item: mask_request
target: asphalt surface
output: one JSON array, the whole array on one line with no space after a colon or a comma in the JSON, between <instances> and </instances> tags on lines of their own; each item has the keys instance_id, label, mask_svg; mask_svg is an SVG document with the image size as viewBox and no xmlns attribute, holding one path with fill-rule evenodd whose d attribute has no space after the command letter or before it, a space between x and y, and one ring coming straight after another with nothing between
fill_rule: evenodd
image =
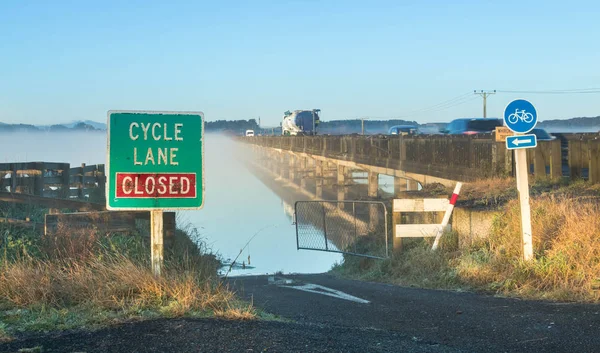
<instances>
[{"instance_id":1,"label":"asphalt surface","mask_svg":"<svg viewBox=\"0 0 600 353\"><path fill-rule=\"evenodd\" d=\"M0 352L15 352L23 348L41 347L41 352L600 352L600 305L558 304L491 297L477 294L417 289L382 284L339 279L329 275L299 275L282 277L266 276L231 278L230 282L240 295L253 301L254 305L280 318L273 321L230 321L214 319L165 319L123 324L93 332L61 332L22 337L12 342L0 344Z\"/></svg>"},{"instance_id":2,"label":"asphalt surface","mask_svg":"<svg viewBox=\"0 0 600 353\"><path fill-rule=\"evenodd\" d=\"M495 297L472 293L417 289L384 284L339 279L330 275L282 276L294 281L293 285L283 286L281 280L269 283L268 276L237 278L232 281L240 294L268 312L288 318L296 322L317 324L329 327L348 327L356 329L370 329L396 333L401 337L411 337L415 343L426 343L429 347L468 352L600 352L600 305L539 302ZM315 293L298 290L290 287L310 283L341 291L369 302L364 304Z\"/></svg>"}]
</instances>

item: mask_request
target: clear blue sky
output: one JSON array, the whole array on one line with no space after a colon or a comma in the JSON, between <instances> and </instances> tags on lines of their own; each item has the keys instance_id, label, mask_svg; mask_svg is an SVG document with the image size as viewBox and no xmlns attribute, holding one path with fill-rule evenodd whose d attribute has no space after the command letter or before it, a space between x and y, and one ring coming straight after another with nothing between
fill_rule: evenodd
<instances>
[{"instance_id":1,"label":"clear blue sky","mask_svg":"<svg viewBox=\"0 0 600 353\"><path fill-rule=\"evenodd\" d=\"M390 118L402 116L421 122L447 121L460 116L481 116L482 101L474 96L464 104L407 115L477 89L518 90L544 90L600 87L600 1L456 1L451 5L445 1L190 1L46 1L6 0L0 2L0 121L46 124L82 119L105 121L107 109L173 110L204 111L207 120L261 118L264 125L277 125L285 110L321 108L323 120L366 117ZM536 105L540 120L600 115L600 94L518 94L498 93L488 99L488 116L500 116L506 104L513 98L527 98Z\"/></svg>"}]
</instances>

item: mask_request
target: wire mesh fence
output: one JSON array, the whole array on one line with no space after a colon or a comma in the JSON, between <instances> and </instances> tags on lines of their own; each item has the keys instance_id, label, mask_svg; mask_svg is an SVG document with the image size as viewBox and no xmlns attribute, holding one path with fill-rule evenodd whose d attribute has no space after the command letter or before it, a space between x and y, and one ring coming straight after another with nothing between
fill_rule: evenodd
<instances>
[{"instance_id":1,"label":"wire mesh fence","mask_svg":"<svg viewBox=\"0 0 600 353\"><path fill-rule=\"evenodd\" d=\"M315 250L344 253L360 256L378 258L388 258L388 240L387 209L384 203L372 201L296 201L295 206L295 219L297 243L297 249Z\"/></svg>"}]
</instances>

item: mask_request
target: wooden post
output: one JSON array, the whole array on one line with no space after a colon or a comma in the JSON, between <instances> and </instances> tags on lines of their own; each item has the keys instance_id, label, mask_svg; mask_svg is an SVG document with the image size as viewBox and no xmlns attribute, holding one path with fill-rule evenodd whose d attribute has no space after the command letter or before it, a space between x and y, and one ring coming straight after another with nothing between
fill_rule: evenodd
<instances>
[{"instance_id":1,"label":"wooden post","mask_svg":"<svg viewBox=\"0 0 600 353\"><path fill-rule=\"evenodd\" d=\"M550 175L552 179L562 178L562 162L561 141L557 139L550 142Z\"/></svg>"},{"instance_id":2,"label":"wooden post","mask_svg":"<svg viewBox=\"0 0 600 353\"><path fill-rule=\"evenodd\" d=\"M98 187L101 191L101 196L102 194L105 201L106 197L106 192L105 188L106 186L105 165L103 164L99 164L97 170L97 177Z\"/></svg>"},{"instance_id":3,"label":"wooden post","mask_svg":"<svg viewBox=\"0 0 600 353\"><path fill-rule=\"evenodd\" d=\"M528 174L529 174L533 175L535 171L534 159L536 151L535 153L535 150L537 149L526 149L526 160L527 170ZM531 170L531 166L534 165L534 171Z\"/></svg>"},{"instance_id":4,"label":"wooden post","mask_svg":"<svg viewBox=\"0 0 600 353\"><path fill-rule=\"evenodd\" d=\"M14 163L12 163L11 166L11 190L10 188L11 193L16 193L18 183L17 182L18 178L18 174L17 165Z\"/></svg>"},{"instance_id":5,"label":"wooden post","mask_svg":"<svg viewBox=\"0 0 600 353\"><path fill-rule=\"evenodd\" d=\"M505 175L507 176L514 177L513 168L513 150L510 150L504 147L503 152L504 150L504 161ZM504 145L505 147L505 143L501 143Z\"/></svg>"},{"instance_id":6,"label":"wooden post","mask_svg":"<svg viewBox=\"0 0 600 353\"><path fill-rule=\"evenodd\" d=\"M85 181L84 175L85 177L84 169L86 165L84 164L86 163L82 163L81 166L81 172L79 176L78 197L79 199L83 199L84 197L84 179Z\"/></svg>"},{"instance_id":7,"label":"wooden post","mask_svg":"<svg viewBox=\"0 0 600 353\"><path fill-rule=\"evenodd\" d=\"M43 197L44 187L44 173L46 168L44 163L35 163L35 169L40 173L34 176L34 195L38 196Z\"/></svg>"},{"instance_id":8,"label":"wooden post","mask_svg":"<svg viewBox=\"0 0 600 353\"><path fill-rule=\"evenodd\" d=\"M570 172L570 178L573 180L581 177L581 141L573 140L568 140L568 160Z\"/></svg>"},{"instance_id":9,"label":"wooden post","mask_svg":"<svg viewBox=\"0 0 600 353\"><path fill-rule=\"evenodd\" d=\"M523 243L522 241L523 249L523 258L525 261L529 261L533 259L532 233L531 216L529 197L529 192L526 149L517 149L515 152L517 179L517 187L519 195L521 214L521 223Z\"/></svg>"},{"instance_id":10,"label":"wooden post","mask_svg":"<svg viewBox=\"0 0 600 353\"><path fill-rule=\"evenodd\" d=\"M401 237L397 237L396 230L396 225L402 223L401 218L401 213L399 212L393 212L392 215L393 245L393 251L396 252L400 252L402 249L402 239Z\"/></svg>"},{"instance_id":11,"label":"wooden post","mask_svg":"<svg viewBox=\"0 0 600 353\"><path fill-rule=\"evenodd\" d=\"M61 176L62 181L61 190L61 198L70 198L70 164L64 164Z\"/></svg>"},{"instance_id":12,"label":"wooden post","mask_svg":"<svg viewBox=\"0 0 600 353\"><path fill-rule=\"evenodd\" d=\"M544 178L546 175L546 165L544 155L546 151L544 150L545 144L541 142L539 148L529 149L533 152L534 175L536 179Z\"/></svg>"},{"instance_id":13,"label":"wooden post","mask_svg":"<svg viewBox=\"0 0 600 353\"><path fill-rule=\"evenodd\" d=\"M596 183L600 182L600 145L597 140L589 140L588 143L588 150L589 172L589 179L588 179L590 183Z\"/></svg>"},{"instance_id":14,"label":"wooden post","mask_svg":"<svg viewBox=\"0 0 600 353\"><path fill-rule=\"evenodd\" d=\"M151 213L151 254L151 263L153 274L160 277L163 263L163 211L159 209L150 211Z\"/></svg>"}]
</instances>

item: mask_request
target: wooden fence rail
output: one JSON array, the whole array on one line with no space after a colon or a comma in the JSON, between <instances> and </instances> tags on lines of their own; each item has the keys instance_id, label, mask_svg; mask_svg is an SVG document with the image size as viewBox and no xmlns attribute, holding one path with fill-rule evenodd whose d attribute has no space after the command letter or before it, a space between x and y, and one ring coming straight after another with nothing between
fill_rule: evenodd
<instances>
[{"instance_id":1,"label":"wooden fence rail","mask_svg":"<svg viewBox=\"0 0 600 353\"><path fill-rule=\"evenodd\" d=\"M45 197L72 199L84 199L92 197L101 203L104 198L104 193L106 180L104 164L86 166L84 163L79 167L71 168L68 163L32 162L28 163L0 163L0 191L4 192L19 193Z\"/></svg>"}]
</instances>

